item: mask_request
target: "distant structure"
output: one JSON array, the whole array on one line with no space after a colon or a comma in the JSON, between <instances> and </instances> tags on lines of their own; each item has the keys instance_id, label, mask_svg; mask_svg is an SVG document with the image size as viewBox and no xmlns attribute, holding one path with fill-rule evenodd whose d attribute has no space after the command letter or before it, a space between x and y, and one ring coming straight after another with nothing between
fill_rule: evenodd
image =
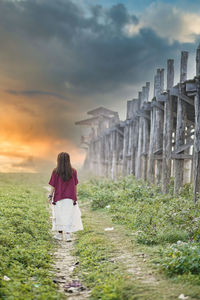
<instances>
[{"instance_id":1,"label":"distant structure","mask_svg":"<svg viewBox=\"0 0 200 300\"><path fill-rule=\"evenodd\" d=\"M114 179L121 175L125 176L131 174L139 178L146 180L151 183L160 184L164 193L168 192L169 188L170 178L174 176L174 192L178 193L185 182L193 182L194 199L195 203L199 197L200 187L200 44L196 52L196 75L193 79L187 80L187 72L188 52L184 51L181 52L180 70L180 82L174 86L174 59L168 59L167 64L167 85L164 91L164 69L158 69L154 77L154 95L153 99L149 100L150 83L148 81L138 93L138 97L127 102L127 111L126 120L120 122L118 113L103 107L99 107L87 113L93 117L74 123L78 125L90 126L90 134L81 138L82 146L86 148L87 152L84 167L92 172L96 175L105 176L109 176Z\"/></svg>"}]
</instances>

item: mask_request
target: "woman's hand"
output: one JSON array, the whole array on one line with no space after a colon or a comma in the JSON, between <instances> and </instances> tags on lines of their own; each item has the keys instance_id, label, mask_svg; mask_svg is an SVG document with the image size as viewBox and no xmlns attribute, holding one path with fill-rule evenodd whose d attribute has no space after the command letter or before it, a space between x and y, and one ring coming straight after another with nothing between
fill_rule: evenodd
<instances>
[{"instance_id":1,"label":"woman's hand","mask_svg":"<svg viewBox=\"0 0 200 300\"><path fill-rule=\"evenodd\" d=\"M74 200L73 203L74 207L77 203L77 201Z\"/></svg>"},{"instance_id":2,"label":"woman's hand","mask_svg":"<svg viewBox=\"0 0 200 300\"><path fill-rule=\"evenodd\" d=\"M52 204L52 199L53 195L49 194L48 196L49 204Z\"/></svg>"}]
</instances>

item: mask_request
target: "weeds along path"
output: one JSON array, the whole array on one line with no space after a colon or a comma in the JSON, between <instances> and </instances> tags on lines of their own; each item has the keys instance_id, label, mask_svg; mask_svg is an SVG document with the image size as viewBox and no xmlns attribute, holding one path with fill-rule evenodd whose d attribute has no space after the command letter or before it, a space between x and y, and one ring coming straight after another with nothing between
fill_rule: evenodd
<instances>
[{"instance_id":1,"label":"weeds along path","mask_svg":"<svg viewBox=\"0 0 200 300\"><path fill-rule=\"evenodd\" d=\"M196 288L186 283L179 283L167 278L158 271L157 267L153 265L151 261L154 255L148 246L141 246L137 244L134 233L125 228L123 225L114 224L110 215L104 210L91 211L89 204L83 202L81 208L83 217L84 225L89 227L92 235L99 236L105 240L108 246L112 244L113 249L111 258L113 262L127 281L131 280L135 287L135 294L131 290L131 294L126 296L125 298L106 298L109 299L146 299L150 300L173 299L200 299L200 291L199 287ZM91 299L107 299L105 298L101 298L95 297ZM113 230L104 231L107 228L112 229L113 226ZM81 240L83 234L81 232L80 238Z\"/></svg>"},{"instance_id":2,"label":"weeds along path","mask_svg":"<svg viewBox=\"0 0 200 300\"><path fill-rule=\"evenodd\" d=\"M158 281L154 275L152 271L147 271L147 269L144 265L144 261L146 261L146 254L139 252L133 252L133 245L129 236L127 232L123 226L119 225L113 224L111 219L109 215L104 212L100 211L89 211L91 210L83 206L82 210L84 217L92 228L96 231L96 234L104 235L107 240L114 246L113 257L113 262L122 264L124 270L130 275L134 275L134 278L144 283L148 283L154 286L158 285Z\"/></svg>"}]
</instances>

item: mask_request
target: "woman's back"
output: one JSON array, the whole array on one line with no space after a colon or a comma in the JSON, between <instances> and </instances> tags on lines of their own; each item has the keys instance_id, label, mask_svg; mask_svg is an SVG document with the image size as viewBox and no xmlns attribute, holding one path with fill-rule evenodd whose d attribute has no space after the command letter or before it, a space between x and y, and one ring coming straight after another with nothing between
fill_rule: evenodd
<instances>
[{"instance_id":1,"label":"woman's back","mask_svg":"<svg viewBox=\"0 0 200 300\"><path fill-rule=\"evenodd\" d=\"M67 198L77 201L76 188L77 183L78 185L77 171L74 169L73 168L72 176L69 180L65 181L58 175L55 169L54 169L51 176L49 183L49 184L55 188L54 197L53 202L55 203L60 200Z\"/></svg>"},{"instance_id":2,"label":"woman's back","mask_svg":"<svg viewBox=\"0 0 200 300\"><path fill-rule=\"evenodd\" d=\"M57 234L54 238L61 239L60 233L62 233L64 238L65 232L67 241L71 241L70 240L69 232L74 232L79 230L83 230L83 227L81 217L81 212L77 203L76 186L78 183L77 175L77 171L71 166L69 153L64 152L58 153L57 162L57 167L53 170L50 178L49 183L52 187L49 197L51 204L54 204L52 208L53 213L52 224L52 230L58 232L58 237ZM51 200L53 196L53 201Z\"/></svg>"}]
</instances>

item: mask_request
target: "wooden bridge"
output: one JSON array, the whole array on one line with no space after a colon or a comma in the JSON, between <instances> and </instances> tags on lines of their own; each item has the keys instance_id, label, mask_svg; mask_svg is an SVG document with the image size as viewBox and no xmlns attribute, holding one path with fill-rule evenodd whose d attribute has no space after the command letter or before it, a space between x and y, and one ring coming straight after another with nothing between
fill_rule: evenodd
<instances>
[{"instance_id":1,"label":"wooden bridge","mask_svg":"<svg viewBox=\"0 0 200 300\"><path fill-rule=\"evenodd\" d=\"M168 59L167 64L167 85L164 91L164 69L157 69L154 79L154 95L153 99L149 100L150 82L147 82L138 93L137 99L127 101L127 109L126 120L120 121L118 113L103 107L99 107L87 113L92 117L75 123L77 125L82 125L90 127L90 132L88 136L82 136L81 141L82 146L87 149L86 159L83 167L97 175L104 176L110 176L114 179L121 175L125 176L132 173L137 179L142 178L150 183L161 184L163 193L168 192L170 180L170 177L174 176L174 192L177 194L185 182L193 182L194 198L195 203L199 197L200 187L200 44L196 52L196 76L192 79L187 80L187 74L188 52L184 51L181 52L180 70L180 82L174 86L174 59Z\"/></svg>"}]
</instances>

